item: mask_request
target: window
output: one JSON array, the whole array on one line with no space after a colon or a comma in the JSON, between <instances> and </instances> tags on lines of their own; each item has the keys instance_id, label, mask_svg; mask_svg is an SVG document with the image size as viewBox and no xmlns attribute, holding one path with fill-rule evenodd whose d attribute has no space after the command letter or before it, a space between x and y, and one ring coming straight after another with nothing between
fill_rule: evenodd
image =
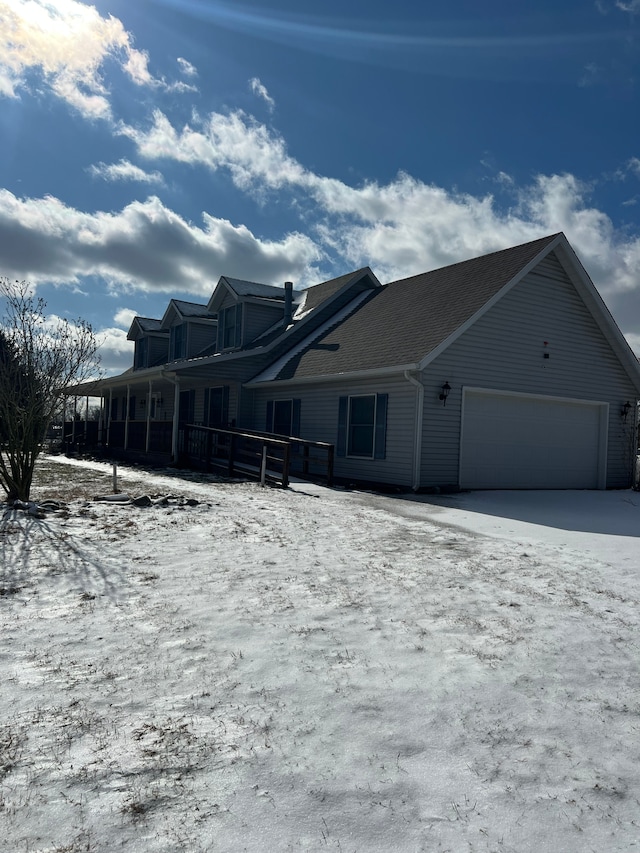
<instances>
[{"instance_id":1,"label":"window","mask_svg":"<svg viewBox=\"0 0 640 853\"><path fill-rule=\"evenodd\" d=\"M179 324L181 325L172 326L170 332L170 359L178 359L183 358L185 354L186 334L185 324Z\"/></svg>"},{"instance_id":2,"label":"window","mask_svg":"<svg viewBox=\"0 0 640 853\"><path fill-rule=\"evenodd\" d=\"M149 342L147 337L143 337L136 341L135 348L135 353L134 366L136 370L147 366L148 354L148 344Z\"/></svg>"},{"instance_id":3,"label":"window","mask_svg":"<svg viewBox=\"0 0 640 853\"><path fill-rule=\"evenodd\" d=\"M388 394L370 394L366 395L343 396L339 399L338 436L336 449L338 456L344 456L375 459L384 459L386 454L386 426Z\"/></svg>"},{"instance_id":4,"label":"window","mask_svg":"<svg viewBox=\"0 0 640 853\"><path fill-rule=\"evenodd\" d=\"M114 396L111 400L110 420L117 420L118 410L118 398Z\"/></svg>"},{"instance_id":5,"label":"window","mask_svg":"<svg viewBox=\"0 0 640 853\"><path fill-rule=\"evenodd\" d=\"M289 399L287 400L268 401L267 406L266 431L281 435L290 436L300 436L300 399Z\"/></svg>"},{"instance_id":6,"label":"window","mask_svg":"<svg viewBox=\"0 0 640 853\"><path fill-rule=\"evenodd\" d=\"M375 420L375 395L351 397L349 401L348 440L347 454L351 456L360 456L369 457L373 456Z\"/></svg>"},{"instance_id":7,"label":"window","mask_svg":"<svg viewBox=\"0 0 640 853\"><path fill-rule=\"evenodd\" d=\"M222 350L241 346L241 341L242 305L234 305L220 311L218 321L218 349Z\"/></svg>"},{"instance_id":8,"label":"window","mask_svg":"<svg viewBox=\"0 0 640 853\"><path fill-rule=\"evenodd\" d=\"M126 414L128 420L136 420L136 397L132 395L129 397L128 404L128 408Z\"/></svg>"},{"instance_id":9,"label":"window","mask_svg":"<svg viewBox=\"0 0 640 853\"><path fill-rule=\"evenodd\" d=\"M204 410L204 421L207 426L216 427L227 427L229 419L229 386L221 386L212 388L205 389Z\"/></svg>"}]
</instances>

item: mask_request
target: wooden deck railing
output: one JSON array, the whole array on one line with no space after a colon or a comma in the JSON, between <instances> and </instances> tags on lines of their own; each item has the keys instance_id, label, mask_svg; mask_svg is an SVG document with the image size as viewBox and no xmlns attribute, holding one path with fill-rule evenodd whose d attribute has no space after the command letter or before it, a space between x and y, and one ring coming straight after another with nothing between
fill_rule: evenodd
<instances>
[{"instance_id":1,"label":"wooden deck railing","mask_svg":"<svg viewBox=\"0 0 640 853\"><path fill-rule=\"evenodd\" d=\"M181 429L179 445L181 463L207 470L222 470L229 478L239 474L260 479L262 475L266 481L287 487L291 476L312 480L319 480L331 486L333 479L333 445L308 441L294 437L288 437L230 429L186 425Z\"/></svg>"}]
</instances>

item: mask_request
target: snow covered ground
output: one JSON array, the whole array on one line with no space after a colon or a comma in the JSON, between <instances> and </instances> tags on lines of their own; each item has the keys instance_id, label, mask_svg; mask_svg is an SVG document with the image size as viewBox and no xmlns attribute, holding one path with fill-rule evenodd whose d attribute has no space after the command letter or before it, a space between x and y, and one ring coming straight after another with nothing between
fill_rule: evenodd
<instances>
[{"instance_id":1,"label":"snow covered ground","mask_svg":"<svg viewBox=\"0 0 640 853\"><path fill-rule=\"evenodd\" d=\"M627 851L640 848L640 559L640 494L631 492L481 493L403 499L299 484L283 492L245 483L202 482L121 469L121 487L130 493L178 494L198 498L198 506L121 507L75 497L67 511L40 520L7 512L0 528L0 661L0 852L5 853L212 851L338 851L366 853L457 851ZM66 496L78 475L97 477L107 493L110 468L48 457L42 467Z\"/></svg>"}]
</instances>

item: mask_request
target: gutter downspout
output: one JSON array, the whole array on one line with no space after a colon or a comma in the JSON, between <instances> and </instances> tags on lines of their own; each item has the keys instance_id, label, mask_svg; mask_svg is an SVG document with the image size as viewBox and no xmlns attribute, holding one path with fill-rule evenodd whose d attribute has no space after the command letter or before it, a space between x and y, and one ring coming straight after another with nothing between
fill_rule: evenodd
<instances>
[{"instance_id":1,"label":"gutter downspout","mask_svg":"<svg viewBox=\"0 0 640 853\"><path fill-rule=\"evenodd\" d=\"M409 370L404 370L404 376L409 382L415 386L417 390L416 397L416 417L414 431L414 460L413 481L412 488L414 492L418 491L420 487L422 444L422 434L424 403L424 387L422 383L412 375Z\"/></svg>"}]
</instances>

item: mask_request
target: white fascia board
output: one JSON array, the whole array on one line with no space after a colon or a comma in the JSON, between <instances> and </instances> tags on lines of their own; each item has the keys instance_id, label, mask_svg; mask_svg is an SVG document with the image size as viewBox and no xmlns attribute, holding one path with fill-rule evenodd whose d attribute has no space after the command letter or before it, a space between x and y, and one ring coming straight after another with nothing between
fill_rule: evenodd
<instances>
[{"instance_id":1,"label":"white fascia board","mask_svg":"<svg viewBox=\"0 0 640 853\"><path fill-rule=\"evenodd\" d=\"M559 234L548 244L526 265L473 315L459 327L447 338L433 350L428 353L419 363L418 369L422 370L442 353L498 302L517 284L547 255L561 243L568 243L563 234Z\"/></svg>"},{"instance_id":2,"label":"white fascia board","mask_svg":"<svg viewBox=\"0 0 640 853\"><path fill-rule=\"evenodd\" d=\"M244 383L243 388L261 388L282 387L337 382L355 381L369 379L382 378L396 374L403 374L407 371L414 371L418 370L418 365L414 364L398 365L382 368L375 368L358 371L352 371L334 374L307 376L309 377L295 377L284 380L262 380L254 379Z\"/></svg>"}]
</instances>

